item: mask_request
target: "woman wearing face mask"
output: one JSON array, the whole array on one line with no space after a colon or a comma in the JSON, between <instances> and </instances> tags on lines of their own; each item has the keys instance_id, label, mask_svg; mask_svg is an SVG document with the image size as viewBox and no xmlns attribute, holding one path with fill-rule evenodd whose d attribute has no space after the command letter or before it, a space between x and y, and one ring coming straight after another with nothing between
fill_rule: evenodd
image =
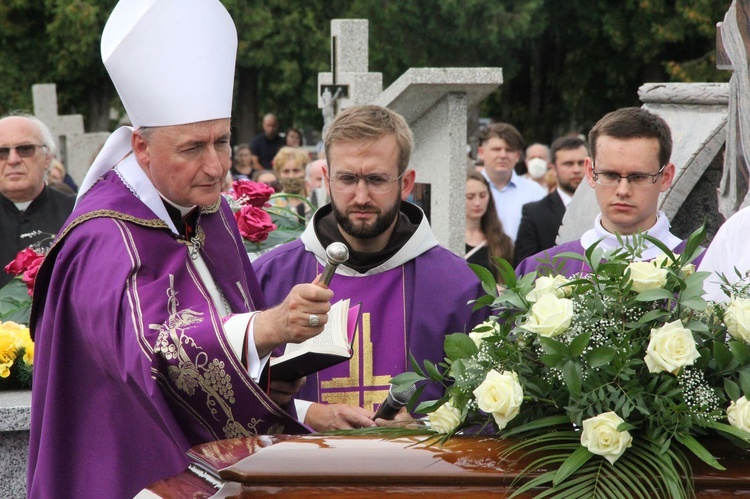
<instances>
[{"instance_id":1,"label":"woman wearing face mask","mask_svg":"<svg viewBox=\"0 0 750 499\"><path fill-rule=\"evenodd\" d=\"M503 258L511 262L513 261L513 243L511 239L504 231L496 211L489 186L486 179L479 172L469 171L466 178L465 233L465 258L467 262L481 265L492 271L499 283L501 283L499 274L495 266L491 262L491 258Z\"/></svg>"}]
</instances>

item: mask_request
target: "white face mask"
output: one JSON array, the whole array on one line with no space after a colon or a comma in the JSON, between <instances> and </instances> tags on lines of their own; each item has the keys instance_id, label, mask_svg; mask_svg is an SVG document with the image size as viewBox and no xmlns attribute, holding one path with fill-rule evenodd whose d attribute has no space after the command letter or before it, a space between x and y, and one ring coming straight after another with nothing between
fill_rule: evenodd
<instances>
[{"instance_id":1,"label":"white face mask","mask_svg":"<svg viewBox=\"0 0 750 499\"><path fill-rule=\"evenodd\" d=\"M527 167L529 175L534 179L538 179L545 175L548 169L547 161L543 159L539 158L531 158L527 163Z\"/></svg>"}]
</instances>

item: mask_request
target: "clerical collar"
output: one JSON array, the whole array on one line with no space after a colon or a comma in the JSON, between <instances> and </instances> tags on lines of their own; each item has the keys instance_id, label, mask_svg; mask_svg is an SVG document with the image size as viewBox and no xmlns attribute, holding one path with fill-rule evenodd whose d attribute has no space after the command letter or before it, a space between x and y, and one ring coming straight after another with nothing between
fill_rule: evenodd
<instances>
[{"instance_id":1,"label":"clerical collar","mask_svg":"<svg viewBox=\"0 0 750 499\"><path fill-rule=\"evenodd\" d=\"M418 228L421 217L419 210L414 211L418 214L418 220L413 220L405 213L407 204L402 203L398 218L392 234L385 248L379 252L367 253L353 250L346 242L338 227L331 204L321 207L316 215L318 221L315 225L315 231L321 244L326 247L333 242L344 242L349 248L349 257L346 266L360 273L365 273L371 269L383 264L394 256L412 236Z\"/></svg>"},{"instance_id":2,"label":"clerical collar","mask_svg":"<svg viewBox=\"0 0 750 499\"><path fill-rule=\"evenodd\" d=\"M601 222L602 217L600 212L595 221L594 228L589 230L584 233L580 240L581 244L584 248L588 248L600 239L602 239L598 246L606 251L615 249L621 247L616 235L607 231L603 226ZM670 224L664 212L658 211L656 224L644 233L659 240L672 250L680 244L681 240L669 232ZM655 258L663 253L659 248L649 241L644 241L645 248L642 250L640 260L649 260ZM626 244L632 244L632 236L620 236Z\"/></svg>"},{"instance_id":3,"label":"clerical collar","mask_svg":"<svg viewBox=\"0 0 750 499\"><path fill-rule=\"evenodd\" d=\"M14 202L13 203L19 211L25 211L30 205L33 201L33 200L30 201L18 203Z\"/></svg>"},{"instance_id":4,"label":"clerical collar","mask_svg":"<svg viewBox=\"0 0 750 499\"><path fill-rule=\"evenodd\" d=\"M183 238L189 241L194 236L199 210L197 206L189 207L184 207L176 204L161 196L162 201L170 218L177 229L179 234L183 236Z\"/></svg>"}]
</instances>

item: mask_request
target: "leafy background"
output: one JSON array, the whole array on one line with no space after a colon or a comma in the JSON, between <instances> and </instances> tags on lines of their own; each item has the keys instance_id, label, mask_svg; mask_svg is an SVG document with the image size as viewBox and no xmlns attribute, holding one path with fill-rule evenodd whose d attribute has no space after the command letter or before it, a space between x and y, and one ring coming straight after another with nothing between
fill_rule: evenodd
<instances>
[{"instance_id":1,"label":"leafy background","mask_svg":"<svg viewBox=\"0 0 750 499\"><path fill-rule=\"evenodd\" d=\"M730 73L715 69L715 24L723 19L730 0L565 0L342 0L223 0L238 28L239 41L234 118L235 138L243 143L260 131L260 119L266 112L276 112L283 128L293 125L311 131L323 127L316 96L317 74L330 68L330 19L369 18L370 71L382 72L386 87L410 67L503 67L505 83L485 101L475 115L515 123L528 141L547 142L571 130L586 132L603 114L621 106L638 105L637 88L645 82L727 81ZM79 113L85 116L87 132L112 130L116 120L110 116L109 107L121 108L100 60L99 45L102 28L116 0L4 0L0 6L0 114L13 109L31 109L31 84L57 82L60 114Z\"/></svg>"}]
</instances>

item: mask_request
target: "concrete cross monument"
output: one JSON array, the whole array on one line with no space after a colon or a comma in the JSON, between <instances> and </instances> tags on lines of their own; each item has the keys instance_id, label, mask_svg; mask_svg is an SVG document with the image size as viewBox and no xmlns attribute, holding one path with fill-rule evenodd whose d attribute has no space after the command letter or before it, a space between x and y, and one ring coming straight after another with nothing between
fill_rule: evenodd
<instances>
[{"instance_id":1,"label":"concrete cross monument","mask_svg":"<svg viewBox=\"0 0 750 499\"><path fill-rule=\"evenodd\" d=\"M502 83L502 68L411 68L386 89L382 89L382 73L368 72L368 20L331 20L332 51L332 71L318 74L319 108L330 112L356 105L375 104L390 108L403 116L409 124L414 134L415 148L410 165L417 173L418 190L436 236L440 243L457 254L463 255L465 250L465 192L467 125L468 109L478 104ZM339 96L328 109L331 97L340 89Z\"/></svg>"},{"instance_id":2,"label":"concrete cross monument","mask_svg":"<svg viewBox=\"0 0 750 499\"><path fill-rule=\"evenodd\" d=\"M97 152L111 134L105 132L85 133L82 115L59 115L56 88L56 84L34 84L32 88L34 115L48 126L56 142L58 158L62 161L68 172L79 185L82 181Z\"/></svg>"}]
</instances>

